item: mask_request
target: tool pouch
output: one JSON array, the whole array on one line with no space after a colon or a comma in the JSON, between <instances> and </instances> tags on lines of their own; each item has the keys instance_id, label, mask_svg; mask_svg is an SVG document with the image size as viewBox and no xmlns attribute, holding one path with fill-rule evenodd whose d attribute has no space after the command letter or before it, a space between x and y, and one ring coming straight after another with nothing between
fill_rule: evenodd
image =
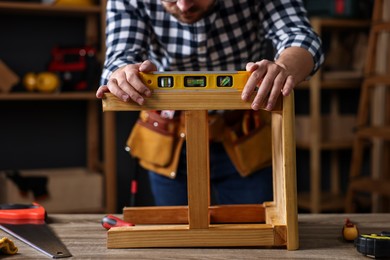
<instances>
[{"instance_id":1,"label":"tool pouch","mask_svg":"<svg viewBox=\"0 0 390 260\"><path fill-rule=\"evenodd\" d=\"M174 178L178 162L178 154L184 139L178 136L178 128L180 124L179 118L169 119L163 118L155 111L141 111L140 116L133 128L128 138L126 143L130 150L129 152L132 157L138 158L141 166L146 169L154 171L169 177Z\"/></svg>"},{"instance_id":2,"label":"tool pouch","mask_svg":"<svg viewBox=\"0 0 390 260\"><path fill-rule=\"evenodd\" d=\"M241 135L237 135L237 125L226 127L224 133L222 142L228 155L240 174L245 177L256 171L269 166L272 164L272 152L271 129L271 120L270 113L266 111L250 111L256 113L260 113L260 115L262 122L260 126L252 129L248 132ZM241 120L238 124L242 124Z\"/></svg>"}]
</instances>

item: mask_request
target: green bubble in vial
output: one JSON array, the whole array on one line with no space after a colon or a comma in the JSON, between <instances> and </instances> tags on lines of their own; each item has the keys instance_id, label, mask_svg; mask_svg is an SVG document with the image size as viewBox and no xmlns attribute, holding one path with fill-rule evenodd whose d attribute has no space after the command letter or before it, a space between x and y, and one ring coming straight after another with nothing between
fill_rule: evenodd
<instances>
[{"instance_id":1,"label":"green bubble in vial","mask_svg":"<svg viewBox=\"0 0 390 260\"><path fill-rule=\"evenodd\" d=\"M221 86L229 86L230 84L230 78L231 77L227 76L224 78L223 79L221 83Z\"/></svg>"}]
</instances>

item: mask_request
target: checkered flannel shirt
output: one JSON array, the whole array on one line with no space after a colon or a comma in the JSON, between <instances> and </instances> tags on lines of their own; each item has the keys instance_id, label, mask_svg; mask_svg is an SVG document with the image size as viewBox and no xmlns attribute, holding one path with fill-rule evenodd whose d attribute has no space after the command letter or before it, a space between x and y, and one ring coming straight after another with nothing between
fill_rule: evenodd
<instances>
[{"instance_id":1,"label":"checkered flannel shirt","mask_svg":"<svg viewBox=\"0 0 390 260\"><path fill-rule=\"evenodd\" d=\"M111 73L121 66L141 62L148 59L155 63L160 71L178 70L183 71L192 71L205 70L209 71L228 70L244 70L247 63L251 61L257 62L266 56L267 39L273 42L275 60L283 50L291 46L298 46L306 49L312 54L315 65L312 74L317 70L324 59L319 38L313 31L308 21L302 1L292 0L217 0L211 12L194 24L184 24L165 11L160 0L108 0L107 4L106 31L106 55L101 84L106 84Z\"/></svg>"}]
</instances>

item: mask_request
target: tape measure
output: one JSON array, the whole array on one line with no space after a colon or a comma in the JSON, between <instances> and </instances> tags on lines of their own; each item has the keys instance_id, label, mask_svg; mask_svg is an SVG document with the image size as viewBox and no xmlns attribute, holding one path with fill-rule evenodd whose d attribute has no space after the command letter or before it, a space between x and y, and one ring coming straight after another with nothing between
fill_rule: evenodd
<instances>
[{"instance_id":1,"label":"tape measure","mask_svg":"<svg viewBox=\"0 0 390 260\"><path fill-rule=\"evenodd\" d=\"M383 232L380 234L366 234L360 235L356 238L355 243L356 248L358 252L362 253L363 255L370 256L377 258L379 258L390 257L390 232Z\"/></svg>"},{"instance_id":2,"label":"tape measure","mask_svg":"<svg viewBox=\"0 0 390 260\"><path fill-rule=\"evenodd\" d=\"M241 91L244 87L250 75L250 72L244 71L226 71L212 72L200 71L192 72L173 71L169 72L140 73L140 76L145 85L151 89L158 90L222 90L220 89L229 90Z\"/></svg>"}]
</instances>

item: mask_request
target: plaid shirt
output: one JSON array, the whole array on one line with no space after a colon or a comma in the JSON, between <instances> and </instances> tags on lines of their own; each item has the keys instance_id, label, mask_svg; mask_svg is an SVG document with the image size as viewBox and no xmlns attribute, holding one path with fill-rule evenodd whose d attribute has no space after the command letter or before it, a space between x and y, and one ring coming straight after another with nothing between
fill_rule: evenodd
<instances>
[{"instance_id":1,"label":"plaid shirt","mask_svg":"<svg viewBox=\"0 0 390 260\"><path fill-rule=\"evenodd\" d=\"M298 46L306 49L312 54L315 65L312 74L318 69L324 58L320 48L321 43L319 37L313 32L308 20L302 1L296 0L216 0L213 10L195 24L184 24L165 11L159 0L107 0L106 41L107 51L101 83L106 84L111 73L119 67L129 64L137 63L149 59L157 65L160 71L176 70L183 71L190 71L205 70L209 71L228 70L244 70L247 63L251 61L255 62L264 58L267 50L267 40L271 40L275 50L275 60L282 51L291 46Z\"/></svg>"}]
</instances>

